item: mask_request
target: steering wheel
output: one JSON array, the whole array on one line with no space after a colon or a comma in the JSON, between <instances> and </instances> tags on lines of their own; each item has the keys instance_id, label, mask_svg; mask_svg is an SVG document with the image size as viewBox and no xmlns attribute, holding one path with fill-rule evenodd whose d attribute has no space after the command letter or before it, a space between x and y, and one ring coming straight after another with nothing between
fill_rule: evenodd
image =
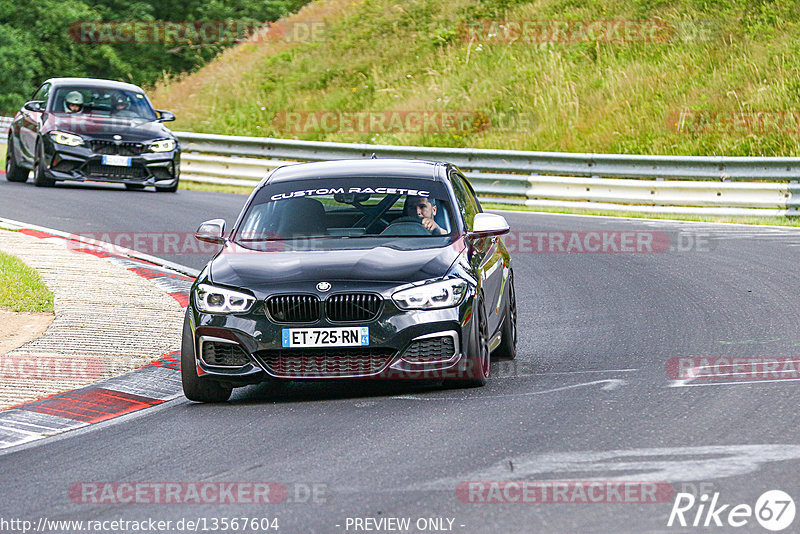
<instances>
[{"instance_id":1,"label":"steering wheel","mask_svg":"<svg viewBox=\"0 0 800 534\"><path fill-rule=\"evenodd\" d=\"M413 216L404 216L396 219L385 229L381 233L380 235L395 235L402 236L409 235L414 236L418 235L423 236L428 236L432 233L426 229L421 222L420 218Z\"/></svg>"}]
</instances>

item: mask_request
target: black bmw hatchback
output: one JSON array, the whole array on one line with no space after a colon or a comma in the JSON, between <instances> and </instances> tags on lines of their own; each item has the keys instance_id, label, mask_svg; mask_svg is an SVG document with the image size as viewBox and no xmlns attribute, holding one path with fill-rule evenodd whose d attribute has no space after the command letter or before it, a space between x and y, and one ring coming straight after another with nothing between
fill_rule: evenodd
<instances>
[{"instance_id":1,"label":"black bmw hatchback","mask_svg":"<svg viewBox=\"0 0 800 534\"><path fill-rule=\"evenodd\" d=\"M116 81L80 78L54 78L45 82L15 116L9 130L6 161L6 176L9 181L24 182L28 180L29 171L33 171L35 186L52 186L58 181L97 181L123 183L129 189L141 189L153 185L157 191L172 192L178 189L180 152L177 137L161 123L174 120L174 115L167 111L154 110L143 90L137 86Z\"/></svg>"},{"instance_id":2,"label":"black bmw hatchback","mask_svg":"<svg viewBox=\"0 0 800 534\"><path fill-rule=\"evenodd\" d=\"M484 213L470 185L459 170L450 164L412 160L368 159L290 165L276 169L255 189L229 234L223 220L206 221L195 234L198 239L223 245L221 250L202 271L193 285L185 320L182 343L182 377L185 396L194 401L217 402L228 400L233 387L269 380L370 379L433 379L460 386L483 386L490 372L491 354L513 359L516 352L516 306L511 258L500 237L510 230L503 216Z\"/></svg>"}]
</instances>

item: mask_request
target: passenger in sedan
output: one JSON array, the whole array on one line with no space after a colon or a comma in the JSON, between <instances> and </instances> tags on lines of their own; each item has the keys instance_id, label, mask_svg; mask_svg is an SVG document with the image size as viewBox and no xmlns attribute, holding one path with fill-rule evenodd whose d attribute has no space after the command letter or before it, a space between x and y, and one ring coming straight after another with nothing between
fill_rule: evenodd
<instances>
[{"instance_id":1,"label":"passenger in sedan","mask_svg":"<svg viewBox=\"0 0 800 534\"><path fill-rule=\"evenodd\" d=\"M121 94L117 94L117 95L113 97L112 102L113 106L112 111L113 114L120 117L136 117L138 116L136 112L130 109L130 103L127 97Z\"/></svg>"}]
</instances>

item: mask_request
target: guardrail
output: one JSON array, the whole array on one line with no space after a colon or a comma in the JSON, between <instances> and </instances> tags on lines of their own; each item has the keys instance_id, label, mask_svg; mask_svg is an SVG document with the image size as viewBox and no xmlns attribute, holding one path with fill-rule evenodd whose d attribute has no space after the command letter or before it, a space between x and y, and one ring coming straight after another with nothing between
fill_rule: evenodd
<instances>
[{"instance_id":1,"label":"guardrail","mask_svg":"<svg viewBox=\"0 0 800 534\"><path fill-rule=\"evenodd\" d=\"M800 158L651 156L592 154L374 145L304 141L177 132L183 148L181 171L183 180L228 185L253 186L273 168L293 162L372 157L441 160L454 163L463 170L483 202L522 206L626 211L632 212L762 216L796 215L800 200Z\"/></svg>"},{"instance_id":2,"label":"guardrail","mask_svg":"<svg viewBox=\"0 0 800 534\"><path fill-rule=\"evenodd\" d=\"M483 202L540 208L607 210L649 213L748 216L792 216L800 214L800 158L771 158L614 155L375 145L319 142L176 132L182 143L181 177L183 181L253 187L271 170L279 166L298 162L367 157L424 159L448 161L460 166ZM0 117L0 131L4 123Z\"/></svg>"},{"instance_id":3,"label":"guardrail","mask_svg":"<svg viewBox=\"0 0 800 534\"><path fill-rule=\"evenodd\" d=\"M2 142L5 143L9 127L13 119L13 117L4 116L0 116L0 139L2 139Z\"/></svg>"}]
</instances>

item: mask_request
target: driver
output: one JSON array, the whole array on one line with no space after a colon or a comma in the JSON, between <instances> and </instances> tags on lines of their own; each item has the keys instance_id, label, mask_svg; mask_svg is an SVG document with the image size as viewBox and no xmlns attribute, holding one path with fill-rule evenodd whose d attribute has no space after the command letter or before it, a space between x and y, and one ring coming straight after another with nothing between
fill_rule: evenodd
<instances>
[{"instance_id":1,"label":"driver","mask_svg":"<svg viewBox=\"0 0 800 534\"><path fill-rule=\"evenodd\" d=\"M426 197L418 196L408 196L404 205L404 215L410 217L416 217L422 220L418 221L433 235L441 235L447 233L435 222L434 218L437 212L437 206L434 199L430 199Z\"/></svg>"},{"instance_id":2,"label":"driver","mask_svg":"<svg viewBox=\"0 0 800 534\"><path fill-rule=\"evenodd\" d=\"M79 91L70 91L66 96L64 102L64 108L67 113L78 113L82 111L84 103L83 96Z\"/></svg>"},{"instance_id":3,"label":"driver","mask_svg":"<svg viewBox=\"0 0 800 534\"><path fill-rule=\"evenodd\" d=\"M136 113L130 110L130 103L127 97L121 94L118 94L113 97L112 102L112 110L113 114L124 117L132 117L136 116Z\"/></svg>"}]
</instances>

